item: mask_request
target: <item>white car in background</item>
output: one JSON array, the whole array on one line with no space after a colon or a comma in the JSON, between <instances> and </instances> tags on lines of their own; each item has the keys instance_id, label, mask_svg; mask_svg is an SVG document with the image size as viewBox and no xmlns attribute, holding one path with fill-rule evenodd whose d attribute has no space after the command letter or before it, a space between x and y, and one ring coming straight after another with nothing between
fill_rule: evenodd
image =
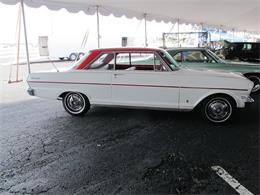
<instances>
[{"instance_id":1,"label":"white car in background","mask_svg":"<svg viewBox=\"0 0 260 195\"><path fill-rule=\"evenodd\" d=\"M112 49L102 49L92 50L77 62L68 70L60 72L50 72L34 73L30 74L27 81L29 86L28 91L30 95L34 95L39 97L57 99L62 100L65 110L72 115L80 115L84 114L89 110L91 105L130 107L134 107L158 109L171 109L179 111L190 111L199 106L202 111L202 115L211 122L220 123L227 121L231 116L235 108L244 108L246 102L254 102L250 95L253 85L251 81L239 74L206 70L202 71L189 69L183 69L178 67L170 55L165 51L161 49L143 48L114 48Z\"/></svg>"}]
</instances>

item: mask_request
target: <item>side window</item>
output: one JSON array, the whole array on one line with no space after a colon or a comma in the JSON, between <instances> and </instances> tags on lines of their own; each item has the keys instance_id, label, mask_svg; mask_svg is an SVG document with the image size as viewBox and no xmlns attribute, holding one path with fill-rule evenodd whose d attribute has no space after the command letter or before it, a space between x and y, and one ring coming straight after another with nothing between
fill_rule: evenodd
<instances>
[{"instance_id":1,"label":"side window","mask_svg":"<svg viewBox=\"0 0 260 195\"><path fill-rule=\"evenodd\" d=\"M112 53L106 53L101 55L98 58L88 66L88 69L95 69L108 70L112 70L114 65L114 54Z\"/></svg>"},{"instance_id":2,"label":"side window","mask_svg":"<svg viewBox=\"0 0 260 195\"><path fill-rule=\"evenodd\" d=\"M140 52L136 52L134 53L118 53L116 57L116 62L115 69L118 70L127 70L131 71L135 70L139 71L162 71L167 70L164 66L162 61L161 60L157 55L157 54L152 53Z\"/></svg>"},{"instance_id":3,"label":"side window","mask_svg":"<svg viewBox=\"0 0 260 195\"><path fill-rule=\"evenodd\" d=\"M115 66L115 70L123 70L127 69L131 67L130 60L130 54L128 53L117 53L116 56Z\"/></svg>"},{"instance_id":4,"label":"side window","mask_svg":"<svg viewBox=\"0 0 260 195\"><path fill-rule=\"evenodd\" d=\"M154 70L157 71L167 71L167 69L164 64L162 60L163 59L159 59L161 58L156 54L153 55L154 59Z\"/></svg>"},{"instance_id":5,"label":"side window","mask_svg":"<svg viewBox=\"0 0 260 195\"><path fill-rule=\"evenodd\" d=\"M251 50L252 48L252 44L244 44L242 50Z\"/></svg>"},{"instance_id":6,"label":"side window","mask_svg":"<svg viewBox=\"0 0 260 195\"><path fill-rule=\"evenodd\" d=\"M183 62L193 62L195 63L198 62L196 63L201 62L207 62L211 60L204 54L200 51L184 51L182 52L183 56Z\"/></svg>"},{"instance_id":7,"label":"side window","mask_svg":"<svg viewBox=\"0 0 260 195\"><path fill-rule=\"evenodd\" d=\"M181 52L176 53L173 57L174 59L174 60L178 62L182 62L182 57Z\"/></svg>"},{"instance_id":8,"label":"side window","mask_svg":"<svg viewBox=\"0 0 260 195\"><path fill-rule=\"evenodd\" d=\"M247 44L247 48L248 50L252 50L252 44Z\"/></svg>"},{"instance_id":9,"label":"side window","mask_svg":"<svg viewBox=\"0 0 260 195\"><path fill-rule=\"evenodd\" d=\"M131 53L131 62L132 66L134 66L136 70L139 70L154 71L154 65L159 64L158 59L156 59L154 53Z\"/></svg>"}]
</instances>

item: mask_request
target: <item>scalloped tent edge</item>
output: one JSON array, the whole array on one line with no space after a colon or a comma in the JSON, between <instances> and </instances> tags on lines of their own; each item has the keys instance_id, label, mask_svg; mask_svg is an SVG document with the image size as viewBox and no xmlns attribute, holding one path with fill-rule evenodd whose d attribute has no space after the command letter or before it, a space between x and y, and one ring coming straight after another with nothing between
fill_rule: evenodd
<instances>
[{"instance_id":1,"label":"scalloped tent edge","mask_svg":"<svg viewBox=\"0 0 260 195\"><path fill-rule=\"evenodd\" d=\"M37 8L44 5L51 10L59 10L63 8L70 12L75 13L82 11L88 15L94 15L96 12L96 6L99 6L99 13L104 16L113 15L116 17L120 17L124 16L128 18L132 18L143 19L145 14L147 15L146 19L150 21L154 20L158 22L162 21L166 23L179 21L180 23L189 24L202 24L205 26L226 30L246 31L253 33L260 33L260 26L258 22L260 19L260 1L256 0L219 0L216 2L205 0L164 0L160 1L156 0L103 0L87 0L89 1L79 0L23 0L27 6ZM12 5L17 4L21 0L0 0L1 3Z\"/></svg>"}]
</instances>

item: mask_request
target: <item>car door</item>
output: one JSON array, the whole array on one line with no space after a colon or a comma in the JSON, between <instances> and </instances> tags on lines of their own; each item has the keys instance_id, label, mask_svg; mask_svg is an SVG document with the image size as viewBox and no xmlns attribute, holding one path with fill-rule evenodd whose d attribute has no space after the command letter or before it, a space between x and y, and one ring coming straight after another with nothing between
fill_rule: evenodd
<instances>
[{"instance_id":1,"label":"car door","mask_svg":"<svg viewBox=\"0 0 260 195\"><path fill-rule=\"evenodd\" d=\"M113 72L114 62L114 53L101 53L98 58L91 63L86 70L80 72L82 82L85 85L81 85L81 88L84 87L84 90L89 99L92 104L103 104L101 105L111 104L112 100L111 87L111 77ZM79 75L78 78L79 80Z\"/></svg>"},{"instance_id":2,"label":"car door","mask_svg":"<svg viewBox=\"0 0 260 195\"><path fill-rule=\"evenodd\" d=\"M112 100L115 105L146 107L173 108L178 108L179 94L179 88L176 84L177 80L172 74L172 72L167 69L163 61L157 54L153 53L117 53L114 71L112 75ZM125 59L123 61L119 59Z\"/></svg>"}]
</instances>

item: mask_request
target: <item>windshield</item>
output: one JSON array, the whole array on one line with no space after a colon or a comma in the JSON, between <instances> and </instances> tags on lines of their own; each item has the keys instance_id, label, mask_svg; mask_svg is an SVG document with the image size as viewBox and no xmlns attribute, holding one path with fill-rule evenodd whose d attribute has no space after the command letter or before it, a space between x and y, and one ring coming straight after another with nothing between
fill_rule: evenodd
<instances>
[{"instance_id":1,"label":"windshield","mask_svg":"<svg viewBox=\"0 0 260 195\"><path fill-rule=\"evenodd\" d=\"M177 63L167 51L163 51L161 52L160 53L162 58L169 64L171 69L174 70L178 70L179 68L178 64Z\"/></svg>"},{"instance_id":2,"label":"windshield","mask_svg":"<svg viewBox=\"0 0 260 195\"><path fill-rule=\"evenodd\" d=\"M226 63L226 61L218 56L218 55L210 50L207 50L208 53L220 63Z\"/></svg>"}]
</instances>

